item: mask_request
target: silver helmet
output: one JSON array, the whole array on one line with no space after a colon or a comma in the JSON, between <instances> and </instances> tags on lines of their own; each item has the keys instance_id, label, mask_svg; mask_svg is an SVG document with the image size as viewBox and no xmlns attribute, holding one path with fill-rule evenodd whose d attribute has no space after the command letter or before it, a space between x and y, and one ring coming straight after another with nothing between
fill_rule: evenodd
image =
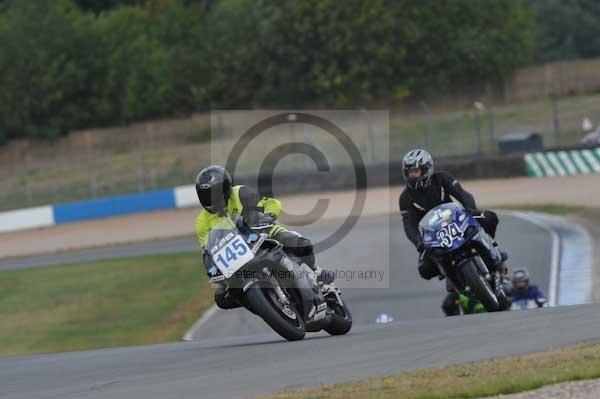
<instances>
[{"instance_id":1,"label":"silver helmet","mask_svg":"<svg viewBox=\"0 0 600 399\"><path fill-rule=\"evenodd\" d=\"M427 151L420 149L415 149L408 152L404 157L402 162L403 164L403 175L408 187L414 190L420 189L426 186L434 172L433 160L431 156ZM415 169L420 169L421 173L419 177L410 177L410 171Z\"/></svg>"},{"instance_id":2,"label":"silver helmet","mask_svg":"<svg viewBox=\"0 0 600 399\"><path fill-rule=\"evenodd\" d=\"M519 282L524 282L528 286L530 278L528 270L525 268L518 268L520 269L515 269L512 276L512 280L513 284Z\"/></svg>"}]
</instances>

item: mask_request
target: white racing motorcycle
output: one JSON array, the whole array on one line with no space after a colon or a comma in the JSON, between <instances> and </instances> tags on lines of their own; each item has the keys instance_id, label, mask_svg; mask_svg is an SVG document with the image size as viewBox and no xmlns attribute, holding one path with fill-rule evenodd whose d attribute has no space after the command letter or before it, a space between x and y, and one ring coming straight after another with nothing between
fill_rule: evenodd
<instances>
[{"instance_id":1,"label":"white racing motorcycle","mask_svg":"<svg viewBox=\"0 0 600 399\"><path fill-rule=\"evenodd\" d=\"M211 263L208 268L216 267L222 274L211 278L211 282L225 283L229 295L249 310L259 316L276 332L284 338L291 341L303 339L306 332L315 332L323 330L332 335L344 335L351 329L352 319L349 309L342 299L340 290L333 284L318 283L314 272L298 259L284 251L281 243L268 237L267 232L273 224L248 226L242 217L225 218L209 232L206 246L209 256L205 258Z\"/></svg>"}]
</instances>

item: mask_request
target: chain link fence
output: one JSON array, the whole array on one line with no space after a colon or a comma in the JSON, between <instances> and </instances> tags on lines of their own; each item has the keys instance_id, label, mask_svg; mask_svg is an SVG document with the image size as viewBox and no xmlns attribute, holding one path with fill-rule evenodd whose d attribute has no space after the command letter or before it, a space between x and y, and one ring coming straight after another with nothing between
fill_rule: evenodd
<instances>
[{"instance_id":1,"label":"chain link fence","mask_svg":"<svg viewBox=\"0 0 600 399\"><path fill-rule=\"evenodd\" d=\"M198 114L186 119L141 123L126 127L76 132L54 143L13 142L0 148L0 211L47 204L68 202L173 187L192 183L199 168L210 162L210 141L231 140L238 136L245 117L244 111L220 112L211 132L210 114ZM477 99L461 104L432 105L424 101L409 111L394 111L390 113L389 148L385 130L371 119L369 111L362 110L341 123L340 128L352 132L351 138L360 150L366 164L400 160L405 152L414 147L426 147L436 157L479 156L498 153L498 139L510 132L536 132L542 135L545 147L577 145L585 133L581 123L587 118L595 128L600 122L600 94L574 97L550 97L539 100L500 104L487 99ZM281 128L273 137L282 142L306 142L320 147L333 165L346 163L343 158L337 158L331 139L319 133L318 129L297 124L289 124ZM299 172L315 169L309 160L300 157L279 167L277 171L292 170ZM258 167L259 159L250 163L246 167Z\"/></svg>"}]
</instances>

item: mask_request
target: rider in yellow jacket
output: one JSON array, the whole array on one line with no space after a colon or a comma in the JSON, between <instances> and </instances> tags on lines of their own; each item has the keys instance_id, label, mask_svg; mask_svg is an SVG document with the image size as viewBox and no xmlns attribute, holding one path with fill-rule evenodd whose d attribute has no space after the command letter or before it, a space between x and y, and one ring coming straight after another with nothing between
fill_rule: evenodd
<instances>
[{"instance_id":1,"label":"rider in yellow jacket","mask_svg":"<svg viewBox=\"0 0 600 399\"><path fill-rule=\"evenodd\" d=\"M240 185L234 186L231 176L223 167L214 165L201 170L196 179L196 189L199 200L203 208L197 216L195 225L197 237L201 248L206 256L205 246L209 231L220 222L223 217L231 217L237 215L244 217L250 211L254 211L273 221L280 215L282 209L281 202L274 198L263 197L246 186ZM310 240L293 231L289 230L274 222L269 232L270 237L280 242L286 251L294 255L316 272L319 280L325 283L331 283L334 278L333 273L321 269L316 266L314 251ZM215 301L219 307L227 309L241 306L237 302L231 299L227 294L225 286L217 284L215 295ZM216 268L207 269L208 277L214 277L220 273Z\"/></svg>"},{"instance_id":2,"label":"rider in yellow jacket","mask_svg":"<svg viewBox=\"0 0 600 399\"><path fill-rule=\"evenodd\" d=\"M244 208L262 208L263 213L277 218L280 214L282 209L281 202L274 198L258 197L257 194L247 187L240 185L230 187L231 189L225 210L225 215L230 217L236 214L242 215ZM195 224L198 239L201 249L205 247L208 233L221 219L223 215L219 213L210 213L207 209L203 209L197 216ZM272 237L279 232L286 230L283 226L275 225L269 232Z\"/></svg>"}]
</instances>

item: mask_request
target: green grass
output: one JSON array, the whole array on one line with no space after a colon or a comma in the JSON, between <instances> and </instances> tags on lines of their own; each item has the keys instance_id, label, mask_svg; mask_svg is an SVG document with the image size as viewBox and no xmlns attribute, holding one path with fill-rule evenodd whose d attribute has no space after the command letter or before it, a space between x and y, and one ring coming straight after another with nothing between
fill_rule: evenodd
<instances>
[{"instance_id":1,"label":"green grass","mask_svg":"<svg viewBox=\"0 0 600 399\"><path fill-rule=\"evenodd\" d=\"M376 399L443 399L476 398L521 392L538 388L545 385L567 381L600 378L600 344L589 344L548 352L505 359L466 364L399 374L381 378L370 379L353 383L336 385L291 392L286 392L263 397L267 399L338 399L353 398Z\"/></svg>"},{"instance_id":2,"label":"green grass","mask_svg":"<svg viewBox=\"0 0 600 399\"><path fill-rule=\"evenodd\" d=\"M0 356L32 354L178 341L185 332L213 302L212 292L201 264L201 257L196 253L183 254L150 256L87 263L83 264L0 272Z\"/></svg>"}]
</instances>

